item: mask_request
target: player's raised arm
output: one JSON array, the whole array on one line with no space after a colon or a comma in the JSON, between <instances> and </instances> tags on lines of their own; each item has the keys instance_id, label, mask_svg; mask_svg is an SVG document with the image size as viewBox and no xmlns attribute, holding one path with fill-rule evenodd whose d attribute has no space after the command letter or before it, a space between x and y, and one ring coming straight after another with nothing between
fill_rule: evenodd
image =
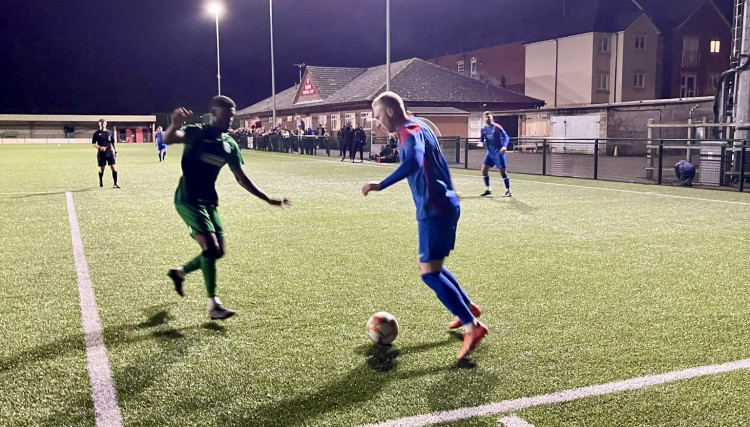
<instances>
[{"instance_id":1,"label":"player's raised arm","mask_svg":"<svg viewBox=\"0 0 750 427\"><path fill-rule=\"evenodd\" d=\"M281 207L290 206L291 204L290 200L286 198L271 198L264 192L246 175L241 167L239 167L232 171L238 183L250 193L262 200L263 200L272 205Z\"/></svg>"},{"instance_id":2,"label":"player's raised arm","mask_svg":"<svg viewBox=\"0 0 750 427\"><path fill-rule=\"evenodd\" d=\"M189 110L183 107L179 107L172 112L172 121L163 136L163 141L165 144L184 143L185 134L181 129L183 125L187 122L188 118L192 116L192 111Z\"/></svg>"}]
</instances>

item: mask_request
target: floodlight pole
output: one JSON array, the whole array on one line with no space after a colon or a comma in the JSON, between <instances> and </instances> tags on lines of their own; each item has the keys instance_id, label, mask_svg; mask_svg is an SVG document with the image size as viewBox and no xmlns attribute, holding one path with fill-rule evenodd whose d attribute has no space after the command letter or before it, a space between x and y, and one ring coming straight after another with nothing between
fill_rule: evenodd
<instances>
[{"instance_id":1,"label":"floodlight pole","mask_svg":"<svg viewBox=\"0 0 750 427\"><path fill-rule=\"evenodd\" d=\"M276 113L275 80L274 55L273 28L273 0L269 0L269 10L270 32L271 54L271 73L272 95L272 102L273 106L272 115L272 130L276 125Z\"/></svg>"},{"instance_id":2,"label":"floodlight pole","mask_svg":"<svg viewBox=\"0 0 750 427\"><path fill-rule=\"evenodd\" d=\"M390 0L386 0L386 91L390 91L390 55Z\"/></svg>"},{"instance_id":3,"label":"floodlight pole","mask_svg":"<svg viewBox=\"0 0 750 427\"><path fill-rule=\"evenodd\" d=\"M217 74L218 94L220 97L221 93L221 88L220 61L220 57L219 34L219 13L218 8L215 12L216 34L217 56Z\"/></svg>"}]
</instances>

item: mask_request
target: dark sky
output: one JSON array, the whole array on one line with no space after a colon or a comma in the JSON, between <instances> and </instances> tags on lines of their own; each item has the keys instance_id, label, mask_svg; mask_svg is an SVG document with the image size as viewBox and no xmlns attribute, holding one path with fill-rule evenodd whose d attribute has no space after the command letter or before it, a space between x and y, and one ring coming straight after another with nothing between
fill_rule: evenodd
<instances>
[{"instance_id":1,"label":"dark sky","mask_svg":"<svg viewBox=\"0 0 750 427\"><path fill-rule=\"evenodd\" d=\"M200 112L216 92L216 64L215 21L206 9L206 0L0 0L0 113L109 114L146 114L171 111L176 105L184 105ZM563 2L574 3L580 0L391 0L391 61L415 57L428 58L455 51L521 38L554 24ZM326 66L374 66L385 62L385 0L274 0L274 35L277 92L293 85L298 77L297 63ZM223 0L227 12L220 18L222 93L234 98L240 108L271 95L268 0ZM676 4L681 0L650 0Z\"/></svg>"}]
</instances>

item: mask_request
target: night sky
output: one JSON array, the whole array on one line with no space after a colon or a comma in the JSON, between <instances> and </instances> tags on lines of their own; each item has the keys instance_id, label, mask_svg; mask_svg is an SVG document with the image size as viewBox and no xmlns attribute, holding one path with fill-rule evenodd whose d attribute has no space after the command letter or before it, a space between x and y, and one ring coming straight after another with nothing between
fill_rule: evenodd
<instances>
[{"instance_id":1,"label":"night sky","mask_svg":"<svg viewBox=\"0 0 750 427\"><path fill-rule=\"evenodd\" d=\"M104 0L99 2L79 0L1 0L0 5L0 113L101 114L148 114L171 111L177 104L201 111L216 92L216 50L214 17L206 10L207 0ZM391 0L391 58L393 62L415 56L429 58L480 46L518 40L554 24L564 2L572 3L576 0ZM277 92L297 82L298 70L293 64L303 62L311 65L365 67L385 63L385 0L274 0L274 36ZM269 18L268 0L224 0L225 14L220 18L222 93L234 98L240 109L271 95ZM677 0L662 0L674 4Z\"/></svg>"}]
</instances>

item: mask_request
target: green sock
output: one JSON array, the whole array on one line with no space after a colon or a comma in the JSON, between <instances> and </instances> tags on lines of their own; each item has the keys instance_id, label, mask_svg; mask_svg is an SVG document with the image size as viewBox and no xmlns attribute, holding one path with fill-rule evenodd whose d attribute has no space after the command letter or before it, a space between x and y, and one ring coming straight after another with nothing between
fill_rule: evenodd
<instances>
[{"instance_id":1,"label":"green sock","mask_svg":"<svg viewBox=\"0 0 750 427\"><path fill-rule=\"evenodd\" d=\"M216 259L212 258L208 258L204 256L201 256L201 269L203 273L208 298L212 298L216 296Z\"/></svg>"},{"instance_id":2,"label":"green sock","mask_svg":"<svg viewBox=\"0 0 750 427\"><path fill-rule=\"evenodd\" d=\"M185 274L195 271L201 268L201 263L202 255L199 255L194 258L185 264L183 267Z\"/></svg>"}]
</instances>

